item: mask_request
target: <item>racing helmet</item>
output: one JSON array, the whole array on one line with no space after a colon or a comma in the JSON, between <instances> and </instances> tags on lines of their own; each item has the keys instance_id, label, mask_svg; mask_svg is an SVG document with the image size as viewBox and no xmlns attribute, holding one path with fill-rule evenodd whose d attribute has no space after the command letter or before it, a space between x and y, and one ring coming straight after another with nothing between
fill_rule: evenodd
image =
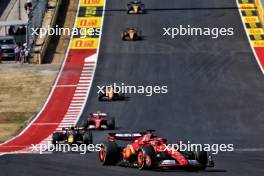
<instances>
[{"instance_id":1,"label":"racing helmet","mask_svg":"<svg viewBox=\"0 0 264 176\"><path fill-rule=\"evenodd\" d=\"M71 125L70 130L75 130L75 129L74 125Z\"/></svg>"}]
</instances>

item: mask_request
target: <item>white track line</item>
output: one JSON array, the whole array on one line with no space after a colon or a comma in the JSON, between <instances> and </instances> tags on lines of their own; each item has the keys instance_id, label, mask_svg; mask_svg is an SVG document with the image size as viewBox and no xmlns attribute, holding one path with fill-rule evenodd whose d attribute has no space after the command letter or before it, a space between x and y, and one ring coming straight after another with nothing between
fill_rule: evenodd
<instances>
[{"instance_id":1,"label":"white track line","mask_svg":"<svg viewBox=\"0 0 264 176\"><path fill-rule=\"evenodd\" d=\"M96 69L97 67L97 62L100 49L102 37L102 33L99 37L99 42L97 50L95 55L91 56L95 61L96 62L92 63L94 66L93 70L92 72L87 70L83 70L82 73L91 74L92 74L91 77L91 82L89 86L88 92L86 96L85 102L89 101L88 100L89 95L90 93L94 78ZM104 0L104 4L103 9L101 25L101 31L103 31L104 18L105 14L106 2L106 0ZM75 122L76 125L77 123L80 119L80 118L83 113L85 107L85 103L82 108L81 112L78 116ZM89 58L87 58L87 61L85 58L85 62L86 62L90 64L88 60Z\"/></svg>"},{"instance_id":2,"label":"white track line","mask_svg":"<svg viewBox=\"0 0 264 176\"><path fill-rule=\"evenodd\" d=\"M93 71L83 70L82 73L91 74L93 74Z\"/></svg>"},{"instance_id":3,"label":"white track line","mask_svg":"<svg viewBox=\"0 0 264 176\"><path fill-rule=\"evenodd\" d=\"M237 149L233 150L236 152L264 152L264 148L239 148Z\"/></svg>"}]
</instances>

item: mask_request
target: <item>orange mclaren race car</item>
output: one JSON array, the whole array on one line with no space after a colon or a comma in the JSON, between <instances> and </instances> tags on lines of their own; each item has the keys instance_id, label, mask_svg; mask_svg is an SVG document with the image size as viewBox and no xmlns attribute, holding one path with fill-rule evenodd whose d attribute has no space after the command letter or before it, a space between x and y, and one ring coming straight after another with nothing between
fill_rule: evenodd
<instances>
[{"instance_id":1,"label":"orange mclaren race car","mask_svg":"<svg viewBox=\"0 0 264 176\"><path fill-rule=\"evenodd\" d=\"M203 170L207 167L214 167L214 163L211 156L205 151L181 151L171 146L166 143L166 139L157 137L153 134L153 130L149 130L146 132L122 133L109 133L108 140L102 144L99 154L99 159L103 165L116 165L128 167L136 167L141 170L145 169L166 168L182 169L185 170L194 171ZM129 142L124 145L124 141L129 141ZM123 144L119 141L123 141Z\"/></svg>"},{"instance_id":2,"label":"orange mclaren race car","mask_svg":"<svg viewBox=\"0 0 264 176\"><path fill-rule=\"evenodd\" d=\"M128 28L122 32L121 36L122 40L128 40L132 41L141 40L142 38L142 36L141 31L136 30L138 29L132 28Z\"/></svg>"},{"instance_id":3,"label":"orange mclaren race car","mask_svg":"<svg viewBox=\"0 0 264 176\"><path fill-rule=\"evenodd\" d=\"M127 4L127 13L130 14L143 14L145 11L145 5L138 0L134 0L136 1L131 1L131 2Z\"/></svg>"},{"instance_id":4,"label":"orange mclaren race car","mask_svg":"<svg viewBox=\"0 0 264 176\"><path fill-rule=\"evenodd\" d=\"M113 86L109 86L111 87L108 87L104 93L102 92L99 93L98 100L101 101L115 101L124 100L125 98L124 94L123 93L119 93L115 92Z\"/></svg>"}]
</instances>

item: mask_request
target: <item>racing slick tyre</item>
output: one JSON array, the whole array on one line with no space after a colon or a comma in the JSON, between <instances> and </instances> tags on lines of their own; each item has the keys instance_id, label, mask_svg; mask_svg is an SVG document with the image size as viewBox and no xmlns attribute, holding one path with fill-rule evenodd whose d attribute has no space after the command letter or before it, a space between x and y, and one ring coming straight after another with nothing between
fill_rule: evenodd
<instances>
[{"instance_id":1,"label":"racing slick tyre","mask_svg":"<svg viewBox=\"0 0 264 176\"><path fill-rule=\"evenodd\" d=\"M111 141L107 141L107 142L101 145L101 148L99 152L99 158L102 163L102 165L116 165L117 163L120 159L119 147L118 146L115 142Z\"/></svg>"},{"instance_id":2,"label":"racing slick tyre","mask_svg":"<svg viewBox=\"0 0 264 176\"><path fill-rule=\"evenodd\" d=\"M208 162L208 155L206 151L196 151L192 152L194 153L195 160L196 160L202 165L204 165L198 169L200 170L204 170L205 169Z\"/></svg>"},{"instance_id":3,"label":"racing slick tyre","mask_svg":"<svg viewBox=\"0 0 264 176\"><path fill-rule=\"evenodd\" d=\"M148 146L143 146L143 147L139 149L137 157L137 161L138 169L142 170L151 169L155 166L156 162L156 157L154 148L150 145L146 145Z\"/></svg>"},{"instance_id":4,"label":"racing slick tyre","mask_svg":"<svg viewBox=\"0 0 264 176\"><path fill-rule=\"evenodd\" d=\"M145 6L146 5L142 4L141 10L144 15L145 12Z\"/></svg>"},{"instance_id":5,"label":"racing slick tyre","mask_svg":"<svg viewBox=\"0 0 264 176\"><path fill-rule=\"evenodd\" d=\"M128 4L127 7L127 14L130 14L130 12L132 9L131 4Z\"/></svg>"},{"instance_id":6,"label":"racing slick tyre","mask_svg":"<svg viewBox=\"0 0 264 176\"><path fill-rule=\"evenodd\" d=\"M135 40L141 40L142 38L142 33L143 32L139 31L137 32L135 38L136 36Z\"/></svg>"},{"instance_id":7,"label":"racing slick tyre","mask_svg":"<svg viewBox=\"0 0 264 176\"><path fill-rule=\"evenodd\" d=\"M98 97L98 101L103 101L104 94L100 92Z\"/></svg>"},{"instance_id":8,"label":"racing slick tyre","mask_svg":"<svg viewBox=\"0 0 264 176\"><path fill-rule=\"evenodd\" d=\"M186 171L195 172L201 170L205 170L206 166L208 162L208 156L206 151L194 150L196 151L192 151L192 157L191 159L195 160L201 164L201 166L194 166L186 169Z\"/></svg>"},{"instance_id":9,"label":"racing slick tyre","mask_svg":"<svg viewBox=\"0 0 264 176\"><path fill-rule=\"evenodd\" d=\"M90 131L88 131L84 133L83 136L83 143L87 145L90 144L94 143L93 142L92 132Z\"/></svg>"},{"instance_id":10,"label":"racing slick tyre","mask_svg":"<svg viewBox=\"0 0 264 176\"><path fill-rule=\"evenodd\" d=\"M110 120L109 118L108 125L109 130L114 130L115 128L115 118L111 118Z\"/></svg>"},{"instance_id":11,"label":"racing slick tyre","mask_svg":"<svg viewBox=\"0 0 264 176\"><path fill-rule=\"evenodd\" d=\"M125 32L122 32L121 35L121 40L125 41L126 40L126 36Z\"/></svg>"},{"instance_id":12,"label":"racing slick tyre","mask_svg":"<svg viewBox=\"0 0 264 176\"><path fill-rule=\"evenodd\" d=\"M89 120L84 120L82 123L81 127L86 128L84 129L88 128L88 124L89 126L88 121Z\"/></svg>"},{"instance_id":13,"label":"racing slick tyre","mask_svg":"<svg viewBox=\"0 0 264 176\"><path fill-rule=\"evenodd\" d=\"M61 141L61 134L58 132L56 132L52 134L52 144L56 144L57 141Z\"/></svg>"}]
</instances>

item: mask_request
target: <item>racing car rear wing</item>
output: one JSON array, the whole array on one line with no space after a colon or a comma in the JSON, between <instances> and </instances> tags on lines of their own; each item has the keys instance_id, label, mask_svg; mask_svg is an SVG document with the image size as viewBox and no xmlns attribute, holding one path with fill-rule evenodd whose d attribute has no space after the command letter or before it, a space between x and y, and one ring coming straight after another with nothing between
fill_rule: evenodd
<instances>
[{"instance_id":1,"label":"racing car rear wing","mask_svg":"<svg viewBox=\"0 0 264 176\"><path fill-rule=\"evenodd\" d=\"M99 116L107 116L107 113L90 113L90 115Z\"/></svg>"},{"instance_id":2,"label":"racing car rear wing","mask_svg":"<svg viewBox=\"0 0 264 176\"><path fill-rule=\"evenodd\" d=\"M88 130L86 128L82 127L74 127L74 130ZM64 127L60 130L56 130L59 131L71 130L71 127Z\"/></svg>"},{"instance_id":3,"label":"racing car rear wing","mask_svg":"<svg viewBox=\"0 0 264 176\"><path fill-rule=\"evenodd\" d=\"M112 140L110 141L117 140L134 140L140 137L141 137L146 133L142 132L119 132L117 133L109 133L108 140Z\"/></svg>"}]
</instances>

